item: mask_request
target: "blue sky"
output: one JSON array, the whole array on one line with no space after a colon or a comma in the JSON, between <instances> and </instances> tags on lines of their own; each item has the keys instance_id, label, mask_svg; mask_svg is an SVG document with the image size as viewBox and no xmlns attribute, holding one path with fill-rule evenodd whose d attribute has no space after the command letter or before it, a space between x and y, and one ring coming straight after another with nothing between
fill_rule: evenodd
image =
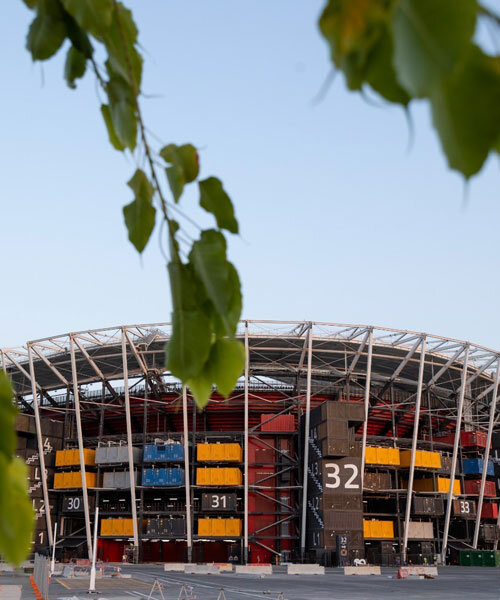
<instances>
[{"instance_id":1,"label":"blue sky","mask_svg":"<svg viewBox=\"0 0 500 600\"><path fill-rule=\"evenodd\" d=\"M230 241L230 256L240 271L244 292L244 317L252 319L311 320L371 324L422 331L466 339L498 349L500 328L497 312L500 284L497 276L500 242L497 231L500 214L498 160L491 158L482 174L465 187L460 177L448 170L424 104L415 103L411 110L416 133L410 151L408 126L400 108L370 105L357 94L348 93L339 74L321 104L311 103L330 70L327 48L315 25L323 2L296 0L151 0L126 2L134 11L145 53L144 110L148 127L165 142L192 142L200 149L202 176L218 175L235 202L242 235ZM33 64L23 45L31 15L20 0L4 4L0 30L2 60L2 199L1 238L2 292L0 296L0 346L17 345L29 340L81 329L169 320L171 306L162 256L155 237L140 260L127 239L120 208L132 199L125 183L136 168L132 160L110 149L98 109L99 101L94 80L89 74L74 92L62 80L64 52L45 65ZM183 207L203 225L211 220L196 209L196 194L187 193Z\"/></svg>"}]
</instances>

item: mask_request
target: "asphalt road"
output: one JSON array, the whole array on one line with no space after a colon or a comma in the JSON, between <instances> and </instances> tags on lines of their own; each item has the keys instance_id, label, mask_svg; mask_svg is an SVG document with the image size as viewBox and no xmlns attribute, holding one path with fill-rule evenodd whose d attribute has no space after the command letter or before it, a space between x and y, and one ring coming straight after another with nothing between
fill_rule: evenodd
<instances>
[{"instance_id":1,"label":"asphalt road","mask_svg":"<svg viewBox=\"0 0 500 600\"><path fill-rule=\"evenodd\" d=\"M409 600L434 599L500 600L500 569L491 568L441 567L438 578L431 580L410 579L400 580L395 578L396 569L382 569L381 577L346 577L340 569L330 569L325 576L290 576L279 574L263 577L248 575L225 574L219 575L184 575L180 573L166 573L161 566L125 566L123 572L132 575L131 579L98 579L96 585L99 594L89 597L119 600L147 600L151 586L156 578L161 582L165 600L177 600L183 585L192 586L182 598L186 600L218 600L222 588L226 600L324 600L386 600L391 598ZM50 600L72 600L87 598L88 581L53 578L49 592ZM1 584L23 584L22 600L31 600L34 596L30 588L28 578L19 576L3 576ZM151 598L162 599L157 591Z\"/></svg>"}]
</instances>

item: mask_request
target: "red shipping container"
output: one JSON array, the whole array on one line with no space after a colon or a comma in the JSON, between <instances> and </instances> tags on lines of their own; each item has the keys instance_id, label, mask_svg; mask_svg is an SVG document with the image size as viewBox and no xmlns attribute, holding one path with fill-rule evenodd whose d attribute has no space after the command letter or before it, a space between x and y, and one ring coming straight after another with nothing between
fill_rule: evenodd
<instances>
[{"instance_id":1,"label":"red shipping container","mask_svg":"<svg viewBox=\"0 0 500 600\"><path fill-rule=\"evenodd\" d=\"M249 463L270 463L275 464L275 451L266 444L257 439L249 439Z\"/></svg>"},{"instance_id":2,"label":"red shipping container","mask_svg":"<svg viewBox=\"0 0 500 600\"><path fill-rule=\"evenodd\" d=\"M479 495L481 484L481 480L465 480L465 494L475 495ZM494 481L485 481L484 496L487 497L496 497L496 489Z\"/></svg>"},{"instance_id":3,"label":"red shipping container","mask_svg":"<svg viewBox=\"0 0 500 600\"><path fill-rule=\"evenodd\" d=\"M465 431L461 433L461 445L464 447L480 447L485 448L487 439L487 434L483 432L477 431Z\"/></svg>"},{"instance_id":4,"label":"red shipping container","mask_svg":"<svg viewBox=\"0 0 500 600\"><path fill-rule=\"evenodd\" d=\"M494 503L486 503L482 505L481 518L492 519L497 519L498 517L498 504Z\"/></svg>"},{"instance_id":5,"label":"red shipping container","mask_svg":"<svg viewBox=\"0 0 500 600\"><path fill-rule=\"evenodd\" d=\"M261 414L261 430L268 432L294 432L296 429L295 423L295 419L293 414L288 414L278 415L274 417L268 414Z\"/></svg>"}]
</instances>

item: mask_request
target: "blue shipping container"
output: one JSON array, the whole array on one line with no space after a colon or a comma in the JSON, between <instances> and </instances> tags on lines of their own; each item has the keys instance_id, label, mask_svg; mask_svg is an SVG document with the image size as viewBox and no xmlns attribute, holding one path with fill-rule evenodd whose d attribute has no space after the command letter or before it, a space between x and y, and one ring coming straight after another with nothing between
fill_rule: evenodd
<instances>
[{"instance_id":1,"label":"blue shipping container","mask_svg":"<svg viewBox=\"0 0 500 600\"><path fill-rule=\"evenodd\" d=\"M173 443L175 444L171 444L171 460L174 461L184 461L184 449L182 444L178 443Z\"/></svg>"},{"instance_id":2,"label":"blue shipping container","mask_svg":"<svg viewBox=\"0 0 500 600\"><path fill-rule=\"evenodd\" d=\"M484 463L483 459L473 458L469 459L464 459L463 464L463 469L465 474L471 475L482 474L483 467ZM488 460L487 471L487 475L494 476L494 471L493 462L490 460Z\"/></svg>"},{"instance_id":3,"label":"blue shipping container","mask_svg":"<svg viewBox=\"0 0 500 600\"><path fill-rule=\"evenodd\" d=\"M154 462L156 459L156 446L154 445L145 445L144 447L143 458L143 462Z\"/></svg>"},{"instance_id":4,"label":"blue shipping container","mask_svg":"<svg viewBox=\"0 0 500 600\"><path fill-rule=\"evenodd\" d=\"M143 469L142 476L142 485L146 486L150 486L155 485L155 481L156 477L155 476L155 469Z\"/></svg>"},{"instance_id":5,"label":"blue shipping container","mask_svg":"<svg viewBox=\"0 0 500 600\"><path fill-rule=\"evenodd\" d=\"M166 470L166 478L167 482L166 485L173 486L178 486L183 485L184 481L184 470L179 468L171 468Z\"/></svg>"}]
</instances>

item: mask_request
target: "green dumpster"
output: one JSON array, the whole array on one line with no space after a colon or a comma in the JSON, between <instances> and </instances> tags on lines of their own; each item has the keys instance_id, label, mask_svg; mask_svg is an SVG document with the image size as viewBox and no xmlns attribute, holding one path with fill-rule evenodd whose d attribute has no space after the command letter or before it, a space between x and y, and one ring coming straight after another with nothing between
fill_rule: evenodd
<instances>
[{"instance_id":1,"label":"green dumpster","mask_svg":"<svg viewBox=\"0 0 500 600\"><path fill-rule=\"evenodd\" d=\"M470 550L471 556L472 567L473 566L483 566L483 551L477 550L472 550L471 552Z\"/></svg>"},{"instance_id":2,"label":"green dumpster","mask_svg":"<svg viewBox=\"0 0 500 600\"><path fill-rule=\"evenodd\" d=\"M460 550L460 565L463 566L472 566L472 555L471 551L467 550Z\"/></svg>"},{"instance_id":3,"label":"green dumpster","mask_svg":"<svg viewBox=\"0 0 500 600\"><path fill-rule=\"evenodd\" d=\"M496 567L500 567L500 551L493 551L495 556L495 565Z\"/></svg>"},{"instance_id":4,"label":"green dumpster","mask_svg":"<svg viewBox=\"0 0 500 600\"><path fill-rule=\"evenodd\" d=\"M496 555L495 551L483 551L482 554L482 562L483 566L488 567L495 567L496 565Z\"/></svg>"}]
</instances>

